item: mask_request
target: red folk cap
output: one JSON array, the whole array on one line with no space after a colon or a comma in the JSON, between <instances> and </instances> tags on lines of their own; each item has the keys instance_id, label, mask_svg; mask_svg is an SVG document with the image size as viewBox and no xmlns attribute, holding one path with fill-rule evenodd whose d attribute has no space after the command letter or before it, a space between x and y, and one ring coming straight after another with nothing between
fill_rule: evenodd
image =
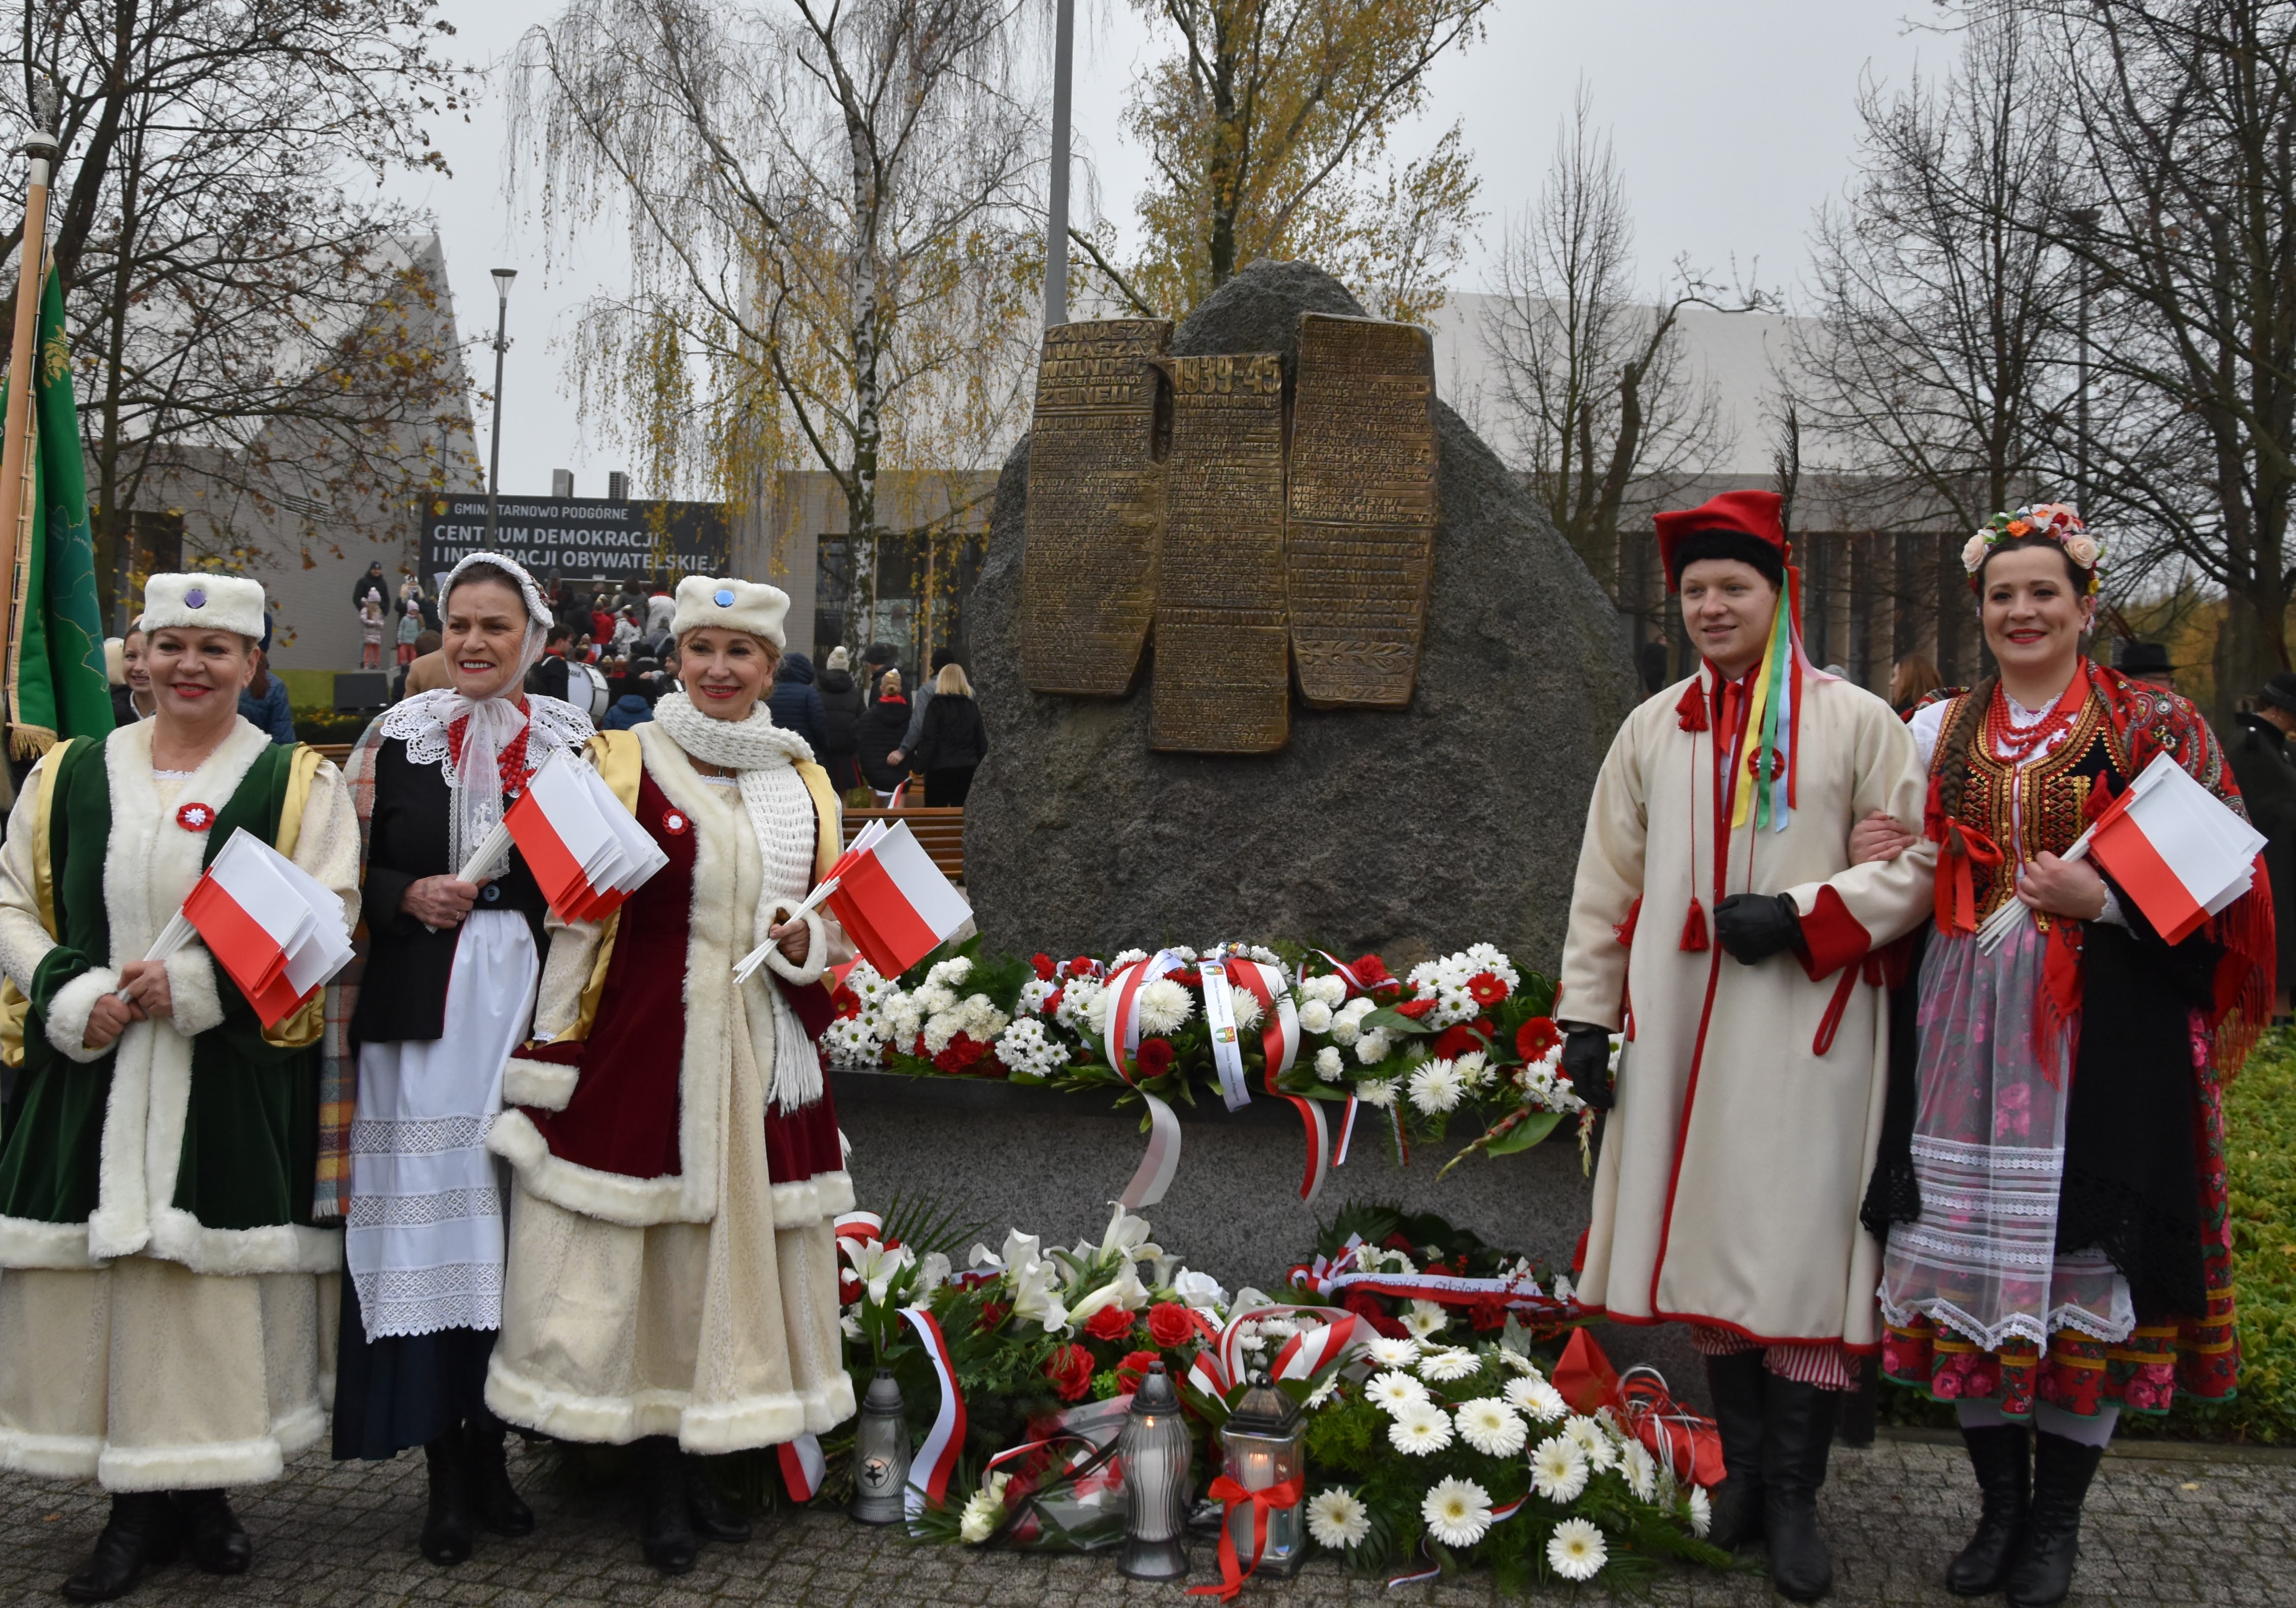
<instances>
[{"instance_id":1,"label":"red folk cap","mask_svg":"<svg viewBox=\"0 0 2296 1608\"><path fill-rule=\"evenodd\" d=\"M1677 588L1674 554L1682 541L1701 532L1726 531L1750 537L1775 548L1783 562L1791 549L1781 520L1782 497L1774 491L1752 489L1724 492L1695 509L1656 513L1654 520L1661 565L1667 576L1669 592Z\"/></svg>"}]
</instances>

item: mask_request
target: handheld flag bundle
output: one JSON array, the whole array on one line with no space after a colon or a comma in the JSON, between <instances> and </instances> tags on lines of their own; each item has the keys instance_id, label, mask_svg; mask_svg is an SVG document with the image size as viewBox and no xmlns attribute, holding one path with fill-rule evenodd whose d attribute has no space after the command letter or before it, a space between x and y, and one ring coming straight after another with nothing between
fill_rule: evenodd
<instances>
[{"instance_id":1,"label":"handheld flag bundle","mask_svg":"<svg viewBox=\"0 0 2296 1608\"><path fill-rule=\"evenodd\" d=\"M529 779L526 790L462 868L462 880L471 881L512 841L519 847L553 911L566 921L596 921L610 914L668 863L668 857L623 807L602 776L567 750L554 753Z\"/></svg>"},{"instance_id":2,"label":"handheld flag bundle","mask_svg":"<svg viewBox=\"0 0 2296 1608\"><path fill-rule=\"evenodd\" d=\"M351 941L338 897L264 841L242 828L234 832L147 953L146 960L163 961L199 937L256 1009L266 1030L275 1027L304 1005L353 957Z\"/></svg>"},{"instance_id":3,"label":"handheld flag bundle","mask_svg":"<svg viewBox=\"0 0 2296 1608\"><path fill-rule=\"evenodd\" d=\"M968 903L936 866L904 821L889 829L874 819L865 827L790 920L826 901L863 956L884 977L898 977L957 931L972 915ZM744 956L734 970L737 981L746 981L762 965L772 945L767 943Z\"/></svg>"}]
</instances>

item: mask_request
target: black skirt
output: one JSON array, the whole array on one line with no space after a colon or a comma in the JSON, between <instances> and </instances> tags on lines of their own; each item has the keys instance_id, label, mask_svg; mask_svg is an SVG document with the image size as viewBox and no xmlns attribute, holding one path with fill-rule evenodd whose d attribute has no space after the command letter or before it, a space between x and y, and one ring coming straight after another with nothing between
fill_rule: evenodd
<instances>
[{"instance_id":1,"label":"black skirt","mask_svg":"<svg viewBox=\"0 0 2296 1608\"><path fill-rule=\"evenodd\" d=\"M417 1336L390 1336L372 1343L366 1337L354 1281L348 1272L343 1275L332 1454L337 1459L385 1460L439 1437L466 1420L486 1417L482 1388L497 1332L455 1327Z\"/></svg>"}]
</instances>

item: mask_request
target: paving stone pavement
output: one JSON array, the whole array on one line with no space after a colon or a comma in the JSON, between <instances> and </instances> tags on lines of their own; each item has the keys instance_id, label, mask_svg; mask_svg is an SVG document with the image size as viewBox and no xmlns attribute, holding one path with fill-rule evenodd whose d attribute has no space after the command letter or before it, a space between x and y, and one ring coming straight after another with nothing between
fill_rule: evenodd
<instances>
[{"instance_id":1,"label":"paving stone pavement","mask_svg":"<svg viewBox=\"0 0 2296 1608\"><path fill-rule=\"evenodd\" d=\"M940 1604L1092 1604L1094 1608L1185 1608L1180 1588L1123 1580L1106 1559L1031 1557L920 1545L824 1514L769 1520L744 1547L707 1547L696 1571L666 1581L640 1562L627 1490L590 1481L554 1454L515 1449L512 1469L541 1518L535 1535L515 1542L483 1537L475 1558L455 1570L432 1569L414 1551L426 1485L419 1455L386 1464L339 1464L308 1453L278 1483L243 1494L237 1505L258 1548L253 1571L238 1579L209 1578L181 1563L152 1576L130 1601L149 1605L280 1603L324 1608L430 1603L514 1608L540 1604L643 1604L653 1608L748 1604L833 1608ZM2296 1602L2296 1460L2209 1460L2166 1455L2108 1458L2089 1505L2073 1606L2283 1608ZM1973 1491L1956 1447L1888 1438L1869 1450L1838 1449L1821 1506L1838 1561L1833 1604L1948 1604L1938 1575L1974 1516ZM103 1520L104 1497L90 1485L64 1487L0 1475L0 1603L61 1602L57 1584L82 1561ZM1292 1583L1248 1587L1247 1599L1292 1608L1378 1604L1464 1608L1501 1602L1487 1576L1396 1590L1316 1560ZM1779 1603L1758 1571L1731 1576L1669 1566L1650 1599L1669 1608ZM1197 1581L1215 1576L1211 1545L1196 1547ZM1560 1601L1580 1594L1559 1587L1543 1595Z\"/></svg>"}]
</instances>

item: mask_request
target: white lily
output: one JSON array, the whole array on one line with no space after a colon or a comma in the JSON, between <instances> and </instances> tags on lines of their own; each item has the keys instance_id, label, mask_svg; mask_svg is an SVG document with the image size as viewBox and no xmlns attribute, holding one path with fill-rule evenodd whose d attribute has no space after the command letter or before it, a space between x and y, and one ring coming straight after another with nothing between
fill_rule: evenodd
<instances>
[{"instance_id":1,"label":"white lily","mask_svg":"<svg viewBox=\"0 0 2296 1608\"><path fill-rule=\"evenodd\" d=\"M914 1256L906 1245L889 1250L881 1241L870 1239L851 1254L855 1276L865 1284L869 1300L873 1304L882 1304L885 1300L892 1282L904 1270L914 1263Z\"/></svg>"},{"instance_id":2,"label":"white lily","mask_svg":"<svg viewBox=\"0 0 2296 1608\"><path fill-rule=\"evenodd\" d=\"M1128 1213L1121 1203L1114 1206L1111 1223L1104 1234L1100 1248L1102 1253L1120 1252L1128 1260L1153 1259L1162 1255L1161 1248L1150 1240L1151 1227L1145 1219Z\"/></svg>"},{"instance_id":3,"label":"white lily","mask_svg":"<svg viewBox=\"0 0 2296 1608\"><path fill-rule=\"evenodd\" d=\"M1138 1278L1133 1266L1127 1262L1114 1281L1079 1298L1069 1312L1070 1321L1080 1324L1099 1311L1112 1305L1128 1311L1136 1311L1150 1300L1150 1292Z\"/></svg>"},{"instance_id":4,"label":"white lily","mask_svg":"<svg viewBox=\"0 0 2296 1608\"><path fill-rule=\"evenodd\" d=\"M1070 1318L1060 1294L1056 1267L1049 1260L1033 1259L1012 1267L1007 1276L1011 1282L1013 1311L1015 1317L1038 1321L1048 1333L1059 1333L1066 1328Z\"/></svg>"}]
</instances>

